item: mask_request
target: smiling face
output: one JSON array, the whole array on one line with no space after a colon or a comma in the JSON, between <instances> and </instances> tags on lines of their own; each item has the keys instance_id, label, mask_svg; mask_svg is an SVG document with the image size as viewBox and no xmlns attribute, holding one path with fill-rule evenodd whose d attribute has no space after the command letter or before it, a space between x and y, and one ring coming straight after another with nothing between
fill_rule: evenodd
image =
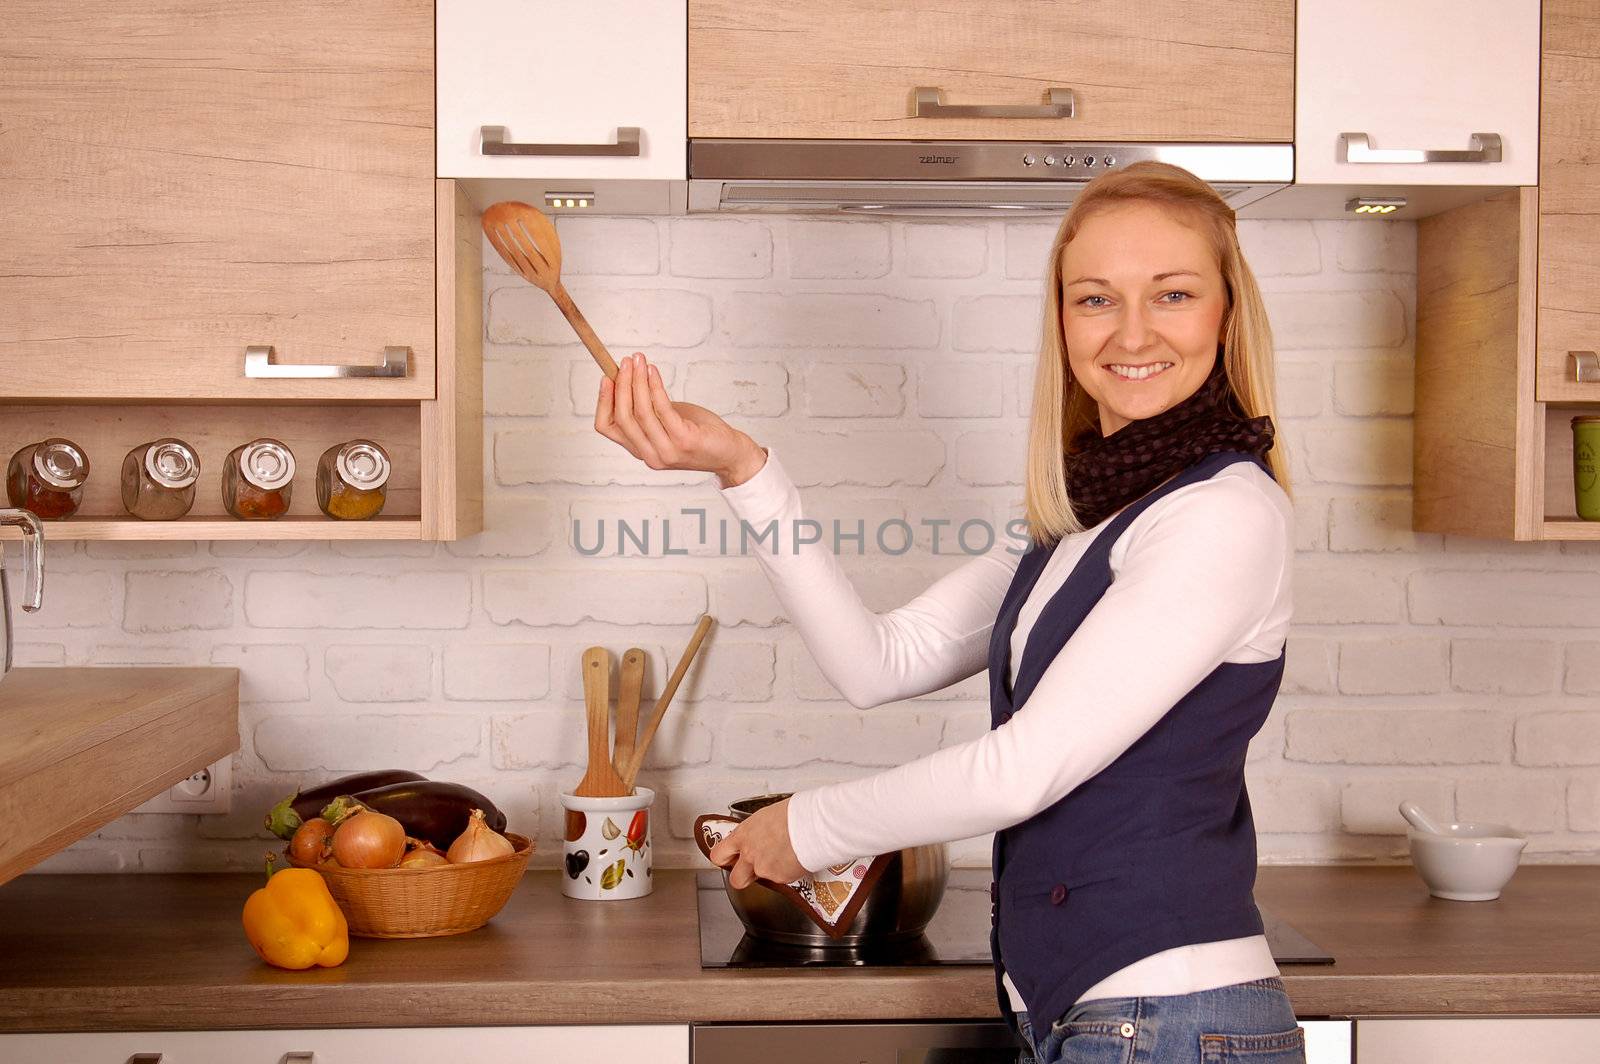
<instances>
[{"instance_id":1,"label":"smiling face","mask_svg":"<svg viewBox=\"0 0 1600 1064\"><path fill-rule=\"evenodd\" d=\"M1180 403L1198 390L1214 368L1227 308L1226 287L1210 243L1200 231L1184 224L1176 214L1153 204L1135 202L1107 208L1086 219L1062 253L1062 326L1071 374L1098 405L1102 434L1109 436L1132 421L1152 417Z\"/></svg>"}]
</instances>

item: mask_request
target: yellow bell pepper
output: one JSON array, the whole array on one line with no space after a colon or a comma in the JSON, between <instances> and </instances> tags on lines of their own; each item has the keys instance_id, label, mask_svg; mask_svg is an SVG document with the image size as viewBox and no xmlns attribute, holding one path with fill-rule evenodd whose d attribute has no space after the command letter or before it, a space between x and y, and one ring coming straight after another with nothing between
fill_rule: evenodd
<instances>
[{"instance_id":1,"label":"yellow bell pepper","mask_svg":"<svg viewBox=\"0 0 1600 1064\"><path fill-rule=\"evenodd\" d=\"M320 874L313 869L289 868L271 874L269 863L269 878L266 885L252 893L244 905L242 919L245 932L253 948L262 959L277 967L299 970L314 966L331 967L341 964L347 958L349 947L348 924Z\"/></svg>"}]
</instances>

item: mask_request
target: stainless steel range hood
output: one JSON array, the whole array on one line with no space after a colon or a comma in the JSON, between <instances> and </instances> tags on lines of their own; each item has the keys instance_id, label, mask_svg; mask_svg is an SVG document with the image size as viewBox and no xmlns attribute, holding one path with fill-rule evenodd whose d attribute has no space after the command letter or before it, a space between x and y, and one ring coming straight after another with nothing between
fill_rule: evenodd
<instances>
[{"instance_id":1,"label":"stainless steel range hood","mask_svg":"<svg viewBox=\"0 0 1600 1064\"><path fill-rule=\"evenodd\" d=\"M1210 183L1236 209L1285 187L1293 181L1293 148L1290 144L1178 143L1118 143L979 141L696 139L689 142L688 212L801 212L939 216L1007 216L1065 212L1080 189L1098 173L1151 158L1184 167Z\"/></svg>"}]
</instances>

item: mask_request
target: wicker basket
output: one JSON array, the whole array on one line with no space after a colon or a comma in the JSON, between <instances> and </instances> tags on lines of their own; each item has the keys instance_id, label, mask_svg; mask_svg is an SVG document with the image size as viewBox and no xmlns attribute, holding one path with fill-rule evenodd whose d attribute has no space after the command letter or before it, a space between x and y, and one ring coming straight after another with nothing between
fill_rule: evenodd
<instances>
[{"instance_id":1,"label":"wicker basket","mask_svg":"<svg viewBox=\"0 0 1600 1064\"><path fill-rule=\"evenodd\" d=\"M407 938L445 936L480 928L506 904L524 873L535 846L526 836L505 832L515 847L514 853L480 862L409 869L353 869L304 865L290 860L299 867L317 867L347 920L351 935L378 938Z\"/></svg>"}]
</instances>

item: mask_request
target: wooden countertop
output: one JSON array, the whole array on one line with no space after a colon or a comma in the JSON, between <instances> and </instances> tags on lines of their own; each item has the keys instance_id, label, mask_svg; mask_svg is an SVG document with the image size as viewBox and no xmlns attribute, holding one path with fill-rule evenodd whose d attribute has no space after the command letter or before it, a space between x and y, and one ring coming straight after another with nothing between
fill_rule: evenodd
<instances>
[{"instance_id":1,"label":"wooden countertop","mask_svg":"<svg viewBox=\"0 0 1600 1064\"><path fill-rule=\"evenodd\" d=\"M24 876L0 889L0 1031L802 1020L995 1018L992 971L985 967L927 969L701 970L693 871L659 871L655 894L639 901L605 904L565 900L554 871L530 872L505 910L483 930L453 937L402 941L353 940L350 960L339 968L295 973L273 969L256 960L238 922L243 899L261 882L255 875ZM1263 867L1257 884L1257 899L1336 956L1334 966L1282 966L1288 991L1301 1017L1415 1014L1592 1014L1600 1010L1600 866L1524 866L1496 903L1453 903L1430 898L1410 867Z\"/></svg>"}]
</instances>

